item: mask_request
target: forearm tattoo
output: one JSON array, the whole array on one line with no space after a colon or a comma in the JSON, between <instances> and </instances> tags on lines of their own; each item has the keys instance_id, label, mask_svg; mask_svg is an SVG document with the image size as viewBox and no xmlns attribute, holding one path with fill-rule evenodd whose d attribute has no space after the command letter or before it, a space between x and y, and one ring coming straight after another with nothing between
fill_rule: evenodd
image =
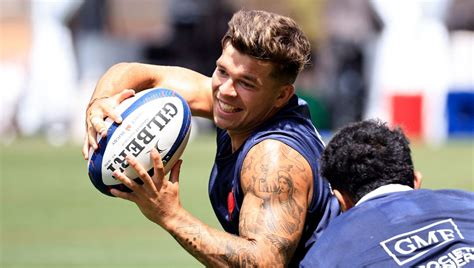
<instances>
[{"instance_id":1,"label":"forearm tattoo","mask_svg":"<svg viewBox=\"0 0 474 268\"><path fill-rule=\"evenodd\" d=\"M201 243L202 239L201 236L202 234L199 225L193 225L189 226L182 226L177 228L177 232L183 235L183 239L179 239L177 240L183 247L192 249L194 251L201 247Z\"/></svg>"},{"instance_id":2,"label":"forearm tattoo","mask_svg":"<svg viewBox=\"0 0 474 268\"><path fill-rule=\"evenodd\" d=\"M176 228L176 232L172 233L173 237L191 254L207 266L218 267L256 267L260 265L257 256L256 243L221 231L213 230L201 223L195 224L187 225L183 224ZM183 222L194 221L190 218L183 218Z\"/></svg>"},{"instance_id":3,"label":"forearm tattoo","mask_svg":"<svg viewBox=\"0 0 474 268\"><path fill-rule=\"evenodd\" d=\"M228 261L229 264L237 264L238 267L258 267L258 263L257 258L255 254L255 251L248 247L237 247L233 244L228 243L226 246L226 250L224 258Z\"/></svg>"}]
</instances>

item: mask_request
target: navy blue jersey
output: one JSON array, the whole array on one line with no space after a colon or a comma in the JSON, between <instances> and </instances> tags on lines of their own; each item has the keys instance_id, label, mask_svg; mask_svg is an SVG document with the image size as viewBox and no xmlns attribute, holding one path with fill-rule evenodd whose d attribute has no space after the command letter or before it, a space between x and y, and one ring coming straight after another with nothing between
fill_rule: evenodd
<instances>
[{"instance_id":1,"label":"navy blue jersey","mask_svg":"<svg viewBox=\"0 0 474 268\"><path fill-rule=\"evenodd\" d=\"M366 201L351 209L334 219L300 265L303 267L470 267L474 267L474 193L455 190L411 190L380 195Z\"/></svg>"},{"instance_id":2,"label":"navy blue jersey","mask_svg":"<svg viewBox=\"0 0 474 268\"><path fill-rule=\"evenodd\" d=\"M232 153L231 142L230 138L226 131L221 129L217 129L217 147L215 163L210 176L209 187L209 194L212 206L218 219L226 232L239 235L239 214L243 199L243 194L240 182L241 171L243 162L249 150L255 145L264 140L269 139L281 141L301 154L308 162L312 168L314 189L311 203L307 211L306 220L302 237L290 265L297 265L306 252L327 225L329 220L339 214L339 206L337 201L331 194L327 181L319 177L319 169L318 160L323 149L324 145L311 121L308 106L303 100L293 95L289 103L257 129L256 129L239 149Z\"/></svg>"}]
</instances>

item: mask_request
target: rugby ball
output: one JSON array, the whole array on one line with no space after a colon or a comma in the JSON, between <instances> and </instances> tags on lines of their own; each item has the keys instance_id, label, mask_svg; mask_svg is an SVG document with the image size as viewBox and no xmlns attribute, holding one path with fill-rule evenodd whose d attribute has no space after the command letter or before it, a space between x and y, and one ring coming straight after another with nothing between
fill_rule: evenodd
<instances>
[{"instance_id":1,"label":"rugby ball","mask_svg":"<svg viewBox=\"0 0 474 268\"><path fill-rule=\"evenodd\" d=\"M109 118L104 119L108 128L106 137L98 136L98 150L91 149L88 165L88 175L93 185L101 192L106 195L113 196L110 192L111 187L121 191L130 192L129 188L124 185L112 175L115 170L119 170L138 183L142 183L134 169L125 160L126 155L132 155L151 175L153 171L153 164L150 158L150 151L154 147L159 151L167 174L182 154L189 138L191 126L191 113L187 102L178 94L174 91L161 88L155 88L142 91L123 101L116 109L122 116L122 123L118 124Z\"/></svg>"}]
</instances>

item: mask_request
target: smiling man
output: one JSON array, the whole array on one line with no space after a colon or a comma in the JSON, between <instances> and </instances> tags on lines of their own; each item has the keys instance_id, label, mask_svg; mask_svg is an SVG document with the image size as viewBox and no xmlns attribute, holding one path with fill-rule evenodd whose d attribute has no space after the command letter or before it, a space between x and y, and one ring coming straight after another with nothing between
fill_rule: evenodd
<instances>
[{"instance_id":1,"label":"smiling man","mask_svg":"<svg viewBox=\"0 0 474 268\"><path fill-rule=\"evenodd\" d=\"M310 45L304 34L292 19L265 11L238 11L229 22L229 28L222 40L222 54L217 61L212 78L184 68L149 65L136 63L124 63L113 66L99 81L87 110L87 132L83 153L87 160L89 147L97 148L96 133L105 134L103 118L108 115L118 123L122 120L112 111L115 106L136 91L154 87L170 88L180 93L186 100L195 116L200 116L213 120L217 128L217 149L215 161L209 180L209 196L215 213L225 231L213 229L190 214L180 205L178 190L179 164L173 168L169 181L165 179L159 154L154 150L150 153L154 164L154 173L152 177L132 158L126 159L145 183L140 186L119 172L115 176L131 189L132 193L112 191L115 196L134 202L147 218L164 228L192 255L207 266L297 266L330 220L339 213L338 203L331 195L328 183L319 176L318 160L324 145L312 124L307 104L295 95L294 81L309 59Z\"/></svg>"}]
</instances>

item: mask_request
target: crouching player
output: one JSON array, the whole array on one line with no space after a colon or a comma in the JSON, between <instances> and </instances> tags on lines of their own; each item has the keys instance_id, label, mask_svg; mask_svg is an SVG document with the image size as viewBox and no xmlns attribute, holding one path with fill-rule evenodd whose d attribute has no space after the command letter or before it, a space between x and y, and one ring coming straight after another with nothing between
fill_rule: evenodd
<instances>
[{"instance_id":1,"label":"crouching player","mask_svg":"<svg viewBox=\"0 0 474 268\"><path fill-rule=\"evenodd\" d=\"M462 267L474 267L474 193L457 190L420 190L421 174L414 171L408 140L400 129L390 130L384 123L377 121L363 121L341 129L330 142L324 152L321 161L322 175L328 179L331 184L344 212L332 221L301 264L304 267Z\"/></svg>"}]
</instances>

